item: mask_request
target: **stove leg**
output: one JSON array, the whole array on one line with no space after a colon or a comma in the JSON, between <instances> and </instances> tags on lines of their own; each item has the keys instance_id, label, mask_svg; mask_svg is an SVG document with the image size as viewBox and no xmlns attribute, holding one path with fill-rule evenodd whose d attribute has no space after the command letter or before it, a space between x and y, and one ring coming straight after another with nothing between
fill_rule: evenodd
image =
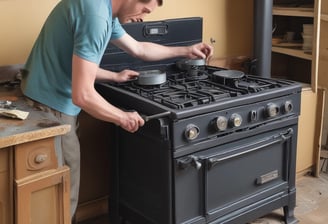
<instances>
[{"instance_id":1,"label":"stove leg","mask_svg":"<svg viewBox=\"0 0 328 224\"><path fill-rule=\"evenodd\" d=\"M284 215L284 219L286 224L295 224L299 222L295 217L294 214L294 208L290 208L290 206L285 206L283 207Z\"/></svg>"}]
</instances>

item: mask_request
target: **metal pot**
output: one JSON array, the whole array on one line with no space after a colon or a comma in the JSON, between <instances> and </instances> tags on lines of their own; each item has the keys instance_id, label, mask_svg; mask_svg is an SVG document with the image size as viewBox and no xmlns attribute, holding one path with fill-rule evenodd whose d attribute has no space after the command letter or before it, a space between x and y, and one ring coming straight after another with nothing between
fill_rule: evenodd
<instances>
[{"instance_id":1,"label":"metal pot","mask_svg":"<svg viewBox=\"0 0 328 224\"><path fill-rule=\"evenodd\" d=\"M185 70L189 70L195 67L201 66L205 66L206 64L206 60L204 59L184 59L177 61L176 64L179 69Z\"/></svg>"},{"instance_id":2,"label":"metal pot","mask_svg":"<svg viewBox=\"0 0 328 224\"><path fill-rule=\"evenodd\" d=\"M162 84L166 82L166 73L160 70L148 70L144 71L140 71L139 74L138 78L134 81L138 84L141 85L158 85Z\"/></svg>"}]
</instances>

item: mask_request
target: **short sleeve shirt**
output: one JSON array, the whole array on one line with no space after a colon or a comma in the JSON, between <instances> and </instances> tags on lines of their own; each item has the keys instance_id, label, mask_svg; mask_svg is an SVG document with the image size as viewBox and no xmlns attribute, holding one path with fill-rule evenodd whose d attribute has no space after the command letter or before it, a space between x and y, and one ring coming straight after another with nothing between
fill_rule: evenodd
<instances>
[{"instance_id":1,"label":"short sleeve shirt","mask_svg":"<svg viewBox=\"0 0 328 224\"><path fill-rule=\"evenodd\" d=\"M22 90L25 95L33 99L65 114L75 116L80 112L80 108L73 104L71 97L72 67L72 55L74 54L88 61L99 64L106 48L108 44L109 40L120 38L125 32L117 18L112 19L111 0L63 0L57 4L48 17L34 45L25 66L28 75L23 75L22 85Z\"/></svg>"}]
</instances>

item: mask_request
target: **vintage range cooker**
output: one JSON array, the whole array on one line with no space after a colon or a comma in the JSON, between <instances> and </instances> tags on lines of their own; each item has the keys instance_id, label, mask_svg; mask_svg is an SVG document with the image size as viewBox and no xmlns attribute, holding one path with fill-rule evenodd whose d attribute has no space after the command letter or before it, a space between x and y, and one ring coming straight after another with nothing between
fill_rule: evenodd
<instances>
[{"instance_id":1,"label":"vintage range cooker","mask_svg":"<svg viewBox=\"0 0 328 224\"><path fill-rule=\"evenodd\" d=\"M240 71L224 69L206 65L200 60L175 59L157 62L143 62L129 56L110 44L101 63L102 68L119 71L126 68L137 70L152 78L154 73L165 74L165 79L150 79L152 83L141 83L136 80L123 83L96 83L97 90L111 103L126 110L134 110L145 116L146 123L138 132L131 134L116 126L116 128L115 145L109 146L112 153L113 168L110 210L113 223L150 224L191 224L246 223L279 208L283 208L286 223L297 223L294 212L296 198L295 177L296 149L301 86L292 81L263 78L246 74ZM167 45L188 45L202 41L202 18L184 18L171 20L125 24L126 31L139 40L150 41Z\"/></svg>"}]
</instances>

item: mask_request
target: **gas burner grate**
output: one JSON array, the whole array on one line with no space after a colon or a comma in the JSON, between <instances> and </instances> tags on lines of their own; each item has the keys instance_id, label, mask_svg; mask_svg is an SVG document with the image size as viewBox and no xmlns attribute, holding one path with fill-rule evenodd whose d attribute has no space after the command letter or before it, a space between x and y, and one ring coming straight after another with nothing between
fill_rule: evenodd
<instances>
[{"instance_id":1,"label":"gas burner grate","mask_svg":"<svg viewBox=\"0 0 328 224\"><path fill-rule=\"evenodd\" d=\"M230 97L230 92L224 92L218 89L207 88L207 90L203 89L191 88L180 89L175 86L176 88L172 89L168 91L156 91L148 96L154 101L167 106L171 108L178 109L182 109L199 105L208 104L212 102L216 101Z\"/></svg>"},{"instance_id":2,"label":"gas burner grate","mask_svg":"<svg viewBox=\"0 0 328 224\"><path fill-rule=\"evenodd\" d=\"M198 70L196 75L183 71L167 70L167 81L159 85L141 85L134 81L123 83L114 84L125 90L136 94L152 101L174 109L182 109L194 107L198 105L210 104L216 102L243 95L252 94L281 87L291 85L285 81L261 78L256 76L246 75L237 78L226 76L222 78L214 74L217 71L222 71L222 69L213 67L206 67L202 70Z\"/></svg>"},{"instance_id":3,"label":"gas burner grate","mask_svg":"<svg viewBox=\"0 0 328 224\"><path fill-rule=\"evenodd\" d=\"M235 87L242 90L245 90L245 92L250 93L254 93L263 91L268 89L272 89L277 88L282 86L277 81L265 80L261 79L261 78L246 76L247 77L243 78L242 79L235 82Z\"/></svg>"}]
</instances>

